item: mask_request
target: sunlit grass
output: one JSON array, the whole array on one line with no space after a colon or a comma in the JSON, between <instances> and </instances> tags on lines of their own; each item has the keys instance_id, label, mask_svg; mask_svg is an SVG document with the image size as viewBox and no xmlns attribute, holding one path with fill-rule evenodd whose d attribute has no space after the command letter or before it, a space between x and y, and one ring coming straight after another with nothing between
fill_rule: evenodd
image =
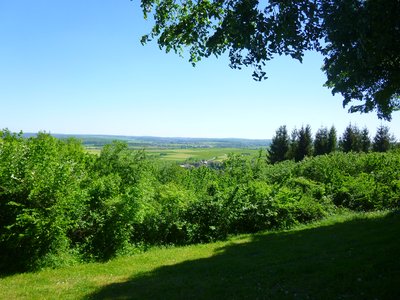
<instances>
[{"instance_id":1,"label":"sunlit grass","mask_svg":"<svg viewBox=\"0 0 400 300\"><path fill-rule=\"evenodd\" d=\"M106 299L193 299L240 299L244 298L257 299L398 299L400 291L400 263L397 258L400 250L400 215L396 212L376 212L363 214L349 213L339 216L334 216L316 223L300 226L291 230L268 232L252 235L241 235L222 242L182 247L154 248L144 253L129 257L118 258L106 263L93 263L52 270L15 275L0 279L0 299L79 299L83 298Z\"/></svg>"}]
</instances>

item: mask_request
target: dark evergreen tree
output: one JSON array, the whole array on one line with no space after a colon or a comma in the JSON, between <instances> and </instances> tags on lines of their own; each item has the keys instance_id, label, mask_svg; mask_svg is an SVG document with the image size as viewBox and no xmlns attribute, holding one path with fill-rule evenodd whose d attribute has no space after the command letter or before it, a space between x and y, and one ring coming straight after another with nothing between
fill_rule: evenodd
<instances>
[{"instance_id":1,"label":"dark evergreen tree","mask_svg":"<svg viewBox=\"0 0 400 300\"><path fill-rule=\"evenodd\" d=\"M337 132L335 127L333 126L332 126L329 132L328 139L328 146L329 152L327 153L333 152L337 150Z\"/></svg>"},{"instance_id":2,"label":"dark evergreen tree","mask_svg":"<svg viewBox=\"0 0 400 300\"><path fill-rule=\"evenodd\" d=\"M329 133L327 128L326 127L324 128L320 128L316 133L314 143L314 156L326 154L330 152L329 137Z\"/></svg>"},{"instance_id":3,"label":"dark evergreen tree","mask_svg":"<svg viewBox=\"0 0 400 300\"><path fill-rule=\"evenodd\" d=\"M364 152L369 152L369 151L371 147L371 141L369 136L369 132L367 128L364 128L361 133L361 150Z\"/></svg>"},{"instance_id":4,"label":"dark evergreen tree","mask_svg":"<svg viewBox=\"0 0 400 300\"><path fill-rule=\"evenodd\" d=\"M342 137L339 142L340 149L345 152L361 152L362 148L361 147L361 135L360 131L357 126L349 124L346 128L344 132Z\"/></svg>"},{"instance_id":5,"label":"dark evergreen tree","mask_svg":"<svg viewBox=\"0 0 400 300\"><path fill-rule=\"evenodd\" d=\"M299 131L298 130L297 145L294 157L295 161L299 161L303 160L306 156L312 156L313 152L312 144L313 144L312 136L311 132L311 128L308 124L305 128L303 125Z\"/></svg>"},{"instance_id":6,"label":"dark evergreen tree","mask_svg":"<svg viewBox=\"0 0 400 300\"><path fill-rule=\"evenodd\" d=\"M389 128L386 126L380 125L382 126L378 127L377 132L374 138L372 146L373 150L373 151L380 152L384 152L388 151L391 147L392 143L396 142L395 141L395 137L389 133Z\"/></svg>"},{"instance_id":7,"label":"dark evergreen tree","mask_svg":"<svg viewBox=\"0 0 400 300\"><path fill-rule=\"evenodd\" d=\"M296 128L292 131L291 135L289 149L287 156L287 158L291 160L295 158L298 147L298 135L299 133L297 129Z\"/></svg>"},{"instance_id":8,"label":"dark evergreen tree","mask_svg":"<svg viewBox=\"0 0 400 300\"><path fill-rule=\"evenodd\" d=\"M268 156L270 163L274 163L282 161L286 159L287 159L287 155L289 150L289 136L285 125L279 127L276 131L275 135L272 139L272 142L268 150Z\"/></svg>"}]
</instances>

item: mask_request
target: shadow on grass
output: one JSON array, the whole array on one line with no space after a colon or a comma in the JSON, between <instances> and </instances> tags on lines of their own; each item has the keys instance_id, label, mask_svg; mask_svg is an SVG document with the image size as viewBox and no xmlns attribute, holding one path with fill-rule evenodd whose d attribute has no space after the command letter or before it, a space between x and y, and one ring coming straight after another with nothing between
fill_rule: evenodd
<instances>
[{"instance_id":1,"label":"shadow on grass","mask_svg":"<svg viewBox=\"0 0 400 300\"><path fill-rule=\"evenodd\" d=\"M212 257L158 268L150 272L137 275L126 282L110 284L88 296L89 299L247 299L400 299L400 214L392 213L383 218L355 220L328 226L290 232L281 232L254 236L249 243L231 245L221 249Z\"/></svg>"}]
</instances>

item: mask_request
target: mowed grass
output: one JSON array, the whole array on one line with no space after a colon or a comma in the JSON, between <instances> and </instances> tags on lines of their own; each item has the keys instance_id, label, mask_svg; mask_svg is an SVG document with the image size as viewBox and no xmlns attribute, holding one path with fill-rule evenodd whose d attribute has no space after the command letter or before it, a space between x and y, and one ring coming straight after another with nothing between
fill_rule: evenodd
<instances>
[{"instance_id":1,"label":"mowed grass","mask_svg":"<svg viewBox=\"0 0 400 300\"><path fill-rule=\"evenodd\" d=\"M267 232L259 234L234 237L227 241L193 246L152 249L148 252L129 257L119 258L106 263L93 263L58 269L10 276L0 279L0 299L258 299L400 299L400 261L398 257L400 250L400 216L398 212L376 212L378 213L358 214L352 213L340 216L334 216L320 222L284 231Z\"/></svg>"}]
</instances>

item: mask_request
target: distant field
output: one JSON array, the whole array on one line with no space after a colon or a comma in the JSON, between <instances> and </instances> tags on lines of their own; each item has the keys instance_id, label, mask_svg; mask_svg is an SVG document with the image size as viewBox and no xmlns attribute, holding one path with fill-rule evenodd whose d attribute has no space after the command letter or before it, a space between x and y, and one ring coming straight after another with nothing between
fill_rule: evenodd
<instances>
[{"instance_id":1,"label":"distant field","mask_svg":"<svg viewBox=\"0 0 400 300\"><path fill-rule=\"evenodd\" d=\"M258 156L260 148L264 150L269 146L271 141L266 139L264 140L225 138L221 139L205 138L171 138L149 137L101 136L87 135L89 136L81 135L82 136L54 135L58 138L65 139L65 138L74 137L80 140L89 153L98 154L104 146L115 141L121 141L127 143L128 147L133 150L140 150L144 149L149 157L158 158L167 161L185 162L188 161L211 160L219 162L225 160L230 153L239 154L251 157Z\"/></svg>"},{"instance_id":2,"label":"distant field","mask_svg":"<svg viewBox=\"0 0 400 300\"><path fill-rule=\"evenodd\" d=\"M148 149L144 149L147 155L150 157L158 158L164 160L170 161L183 162L189 160L197 161L201 160L205 160L222 161L226 159L230 153L239 154L252 157L257 156L260 151L255 149L235 148L199 148L177 149L170 149L150 148ZM95 154L99 154L101 150L100 148L92 148L88 147L88 152ZM140 150L140 148L132 148L136 150Z\"/></svg>"},{"instance_id":3,"label":"distant field","mask_svg":"<svg viewBox=\"0 0 400 300\"><path fill-rule=\"evenodd\" d=\"M140 150L144 149L149 157L158 158L167 161L185 162L190 161L211 160L219 162L225 160L228 156L231 153L254 157L259 154L259 149L265 150L270 144L272 140L266 139L252 139L230 138L192 138L170 137L123 136L103 135L79 135L57 134L52 134L55 138L63 139L74 138L79 140L89 153L95 154L99 154L104 146L115 141L121 141L127 144L130 149L135 150ZM37 135L34 133L25 133L24 136L28 138Z\"/></svg>"},{"instance_id":4,"label":"distant field","mask_svg":"<svg viewBox=\"0 0 400 300\"><path fill-rule=\"evenodd\" d=\"M148 155L152 157L157 157L164 160L173 161L199 160L207 160L222 161L227 158L230 153L239 154L250 156L256 156L260 150L249 149L227 148L195 148L193 149L153 149L145 150Z\"/></svg>"}]
</instances>

